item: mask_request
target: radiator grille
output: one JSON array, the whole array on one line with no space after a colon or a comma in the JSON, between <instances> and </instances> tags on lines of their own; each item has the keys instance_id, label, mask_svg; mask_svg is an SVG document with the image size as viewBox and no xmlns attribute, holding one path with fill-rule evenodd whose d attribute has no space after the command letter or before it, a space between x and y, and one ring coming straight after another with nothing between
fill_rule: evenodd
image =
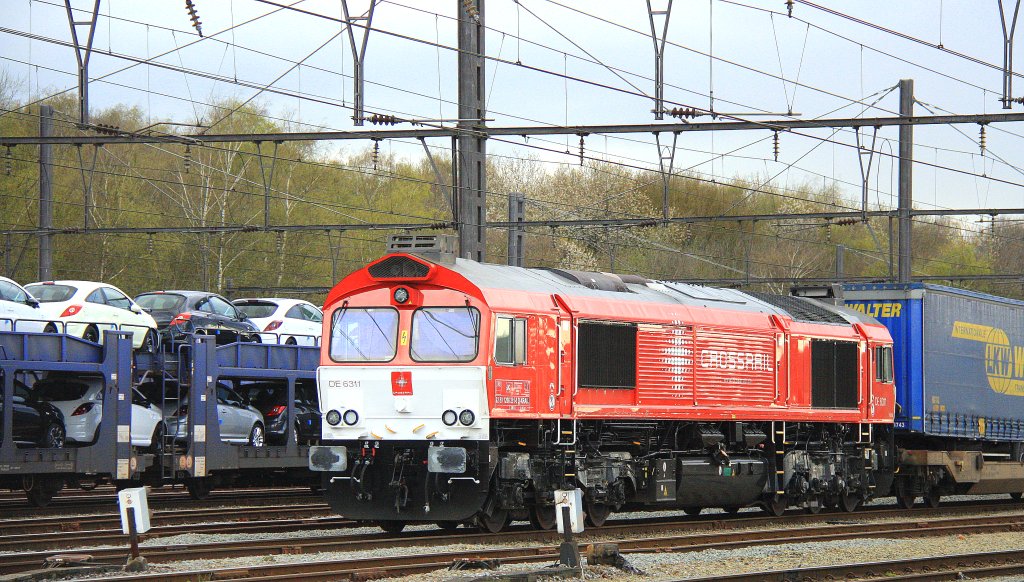
<instances>
[{"instance_id":1,"label":"radiator grille","mask_svg":"<svg viewBox=\"0 0 1024 582\"><path fill-rule=\"evenodd\" d=\"M413 279L426 277L429 272L429 266L423 263L407 257L401 256L397 256L387 258L369 267L368 271L371 277L378 279Z\"/></svg>"}]
</instances>

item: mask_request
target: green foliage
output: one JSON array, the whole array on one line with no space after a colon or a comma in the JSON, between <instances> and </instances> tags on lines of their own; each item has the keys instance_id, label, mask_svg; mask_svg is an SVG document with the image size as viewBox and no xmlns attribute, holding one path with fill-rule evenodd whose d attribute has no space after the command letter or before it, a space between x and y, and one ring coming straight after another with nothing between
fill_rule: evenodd
<instances>
[{"instance_id":1,"label":"green foliage","mask_svg":"<svg viewBox=\"0 0 1024 582\"><path fill-rule=\"evenodd\" d=\"M359 229L359 225L386 223L430 224L450 221L451 186L436 184L434 171L426 160L405 161L371 147L335 155L312 143L279 143L268 192L264 188L275 144L244 143L187 147L176 142L150 145L60 146L53 147L55 212L54 277L109 281L134 294L153 289L192 288L230 292L233 288L326 287L382 253L389 229ZM647 225L629 228L596 226L534 227L527 232L527 265L621 272L661 279L697 279L834 276L837 245L844 245L847 276L889 277L889 220L880 219L843 225L808 219L800 222L728 221L663 224L661 176L608 163L589 163L583 166L550 165L533 159L493 159L488 166L488 220L506 221L509 192L519 191L527 195L527 221L611 217L645 219ZM806 185L782 191L755 176L712 184L696 176L675 176L669 184L669 216L704 217L781 212L817 212L855 207L834 189ZM1024 226L1002 225L985 235L968 235L944 218L914 225L916 273L948 274L1016 271L1024 258ZM38 146L20 146L12 149L11 176L0 174L0 229L30 232L0 237L1 269L23 283L37 280ZM198 121L213 133L274 132L292 129L288 123L273 120L258 106L228 100L215 105ZM135 131L150 125L144 113L136 108L115 107L94 113L92 121ZM38 135L38 106L0 116L0 135ZM48 102L56 108L56 133L75 136L73 98L64 95ZM495 262L505 261L505 232L492 228L488 235L488 256ZM139 227L154 229L151 234L80 234L87 221L90 228ZM321 230L260 232L265 220L272 226L325 225ZM18 109L8 82L0 78L0 102L6 110ZM85 204L82 164L88 169L96 155L89 208ZM974 287L1005 295L1021 295L1021 288L993 283ZM203 232L206 226L251 226L251 231ZM450 180L451 159L438 158L438 172ZM157 126L155 131L174 132L173 126ZM159 228L181 228L184 232L160 232ZM768 287L783 292L785 284Z\"/></svg>"}]
</instances>

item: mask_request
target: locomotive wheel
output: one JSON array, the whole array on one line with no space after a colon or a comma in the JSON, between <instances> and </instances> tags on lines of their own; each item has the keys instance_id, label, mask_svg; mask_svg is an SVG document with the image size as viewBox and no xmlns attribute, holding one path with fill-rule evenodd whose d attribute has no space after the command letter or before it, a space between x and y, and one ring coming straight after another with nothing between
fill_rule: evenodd
<instances>
[{"instance_id":1,"label":"locomotive wheel","mask_svg":"<svg viewBox=\"0 0 1024 582\"><path fill-rule=\"evenodd\" d=\"M741 508L738 506L732 506L728 507L723 507L722 510L725 514L734 515L738 514Z\"/></svg>"},{"instance_id":2,"label":"locomotive wheel","mask_svg":"<svg viewBox=\"0 0 1024 582\"><path fill-rule=\"evenodd\" d=\"M693 516L699 515L703 510L703 507L684 507L682 510L686 515Z\"/></svg>"},{"instance_id":3,"label":"locomotive wheel","mask_svg":"<svg viewBox=\"0 0 1024 582\"><path fill-rule=\"evenodd\" d=\"M207 498L212 490L212 486L208 479L200 477L189 479L186 484L187 489L191 498L195 500L201 500Z\"/></svg>"},{"instance_id":4,"label":"locomotive wheel","mask_svg":"<svg viewBox=\"0 0 1024 582\"><path fill-rule=\"evenodd\" d=\"M455 531L459 527L460 523L456 521L439 521L435 524L441 529L447 531Z\"/></svg>"},{"instance_id":5,"label":"locomotive wheel","mask_svg":"<svg viewBox=\"0 0 1024 582\"><path fill-rule=\"evenodd\" d=\"M535 529L546 531L554 529L557 524L557 518L555 506L551 505L535 505L529 509L529 520Z\"/></svg>"},{"instance_id":6,"label":"locomotive wheel","mask_svg":"<svg viewBox=\"0 0 1024 582\"><path fill-rule=\"evenodd\" d=\"M377 522L377 524L385 533L392 534L399 534L405 527L407 522L394 520L382 520Z\"/></svg>"},{"instance_id":7,"label":"locomotive wheel","mask_svg":"<svg viewBox=\"0 0 1024 582\"><path fill-rule=\"evenodd\" d=\"M840 504L839 504L843 511L848 512L854 512L859 507L862 502L860 495L854 494L848 494L840 496Z\"/></svg>"},{"instance_id":8,"label":"locomotive wheel","mask_svg":"<svg viewBox=\"0 0 1024 582\"><path fill-rule=\"evenodd\" d=\"M589 501L585 501L586 521L587 524L594 527L601 527L605 522L611 513L612 509L609 505L601 503L596 503Z\"/></svg>"},{"instance_id":9,"label":"locomotive wheel","mask_svg":"<svg viewBox=\"0 0 1024 582\"><path fill-rule=\"evenodd\" d=\"M788 504L787 500L784 496L776 495L763 502L763 508L766 513L773 517L781 517L786 511Z\"/></svg>"},{"instance_id":10,"label":"locomotive wheel","mask_svg":"<svg viewBox=\"0 0 1024 582\"><path fill-rule=\"evenodd\" d=\"M499 533L507 524L510 520L508 511L505 509L496 509L493 514L488 515L482 512L478 514L477 519L480 528L489 533Z\"/></svg>"},{"instance_id":11,"label":"locomotive wheel","mask_svg":"<svg viewBox=\"0 0 1024 582\"><path fill-rule=\"evenodd\" d=\"M1024 493L1018 492L1012 492L1014 493L1010 493L1011 500L1012 499L1016 501L1020 501L1024 496Z\"/></svg>"},{"instance_id":12,"label":"locomotive wheel","mask_svg":"<svg viewBox=\"0 0 1024 582\"><path fill-rule=\"evenodd\" d=\"M913 508L915 503L916 498L915 494L898 491L896 497L897 505L902 509L909 509Z\"/></svg>"},{"instance_id":13,"label":"locomotive wheel","mask_svg":"<svg viewBox=\"0 0 1024 582\"><path fill-rule=\"evenodd\" d=\"M941 500L941 494L937 491L933 489L924 498L926 503L930 508L935 509L939 507Z\"/></svg>"}]
</instances>

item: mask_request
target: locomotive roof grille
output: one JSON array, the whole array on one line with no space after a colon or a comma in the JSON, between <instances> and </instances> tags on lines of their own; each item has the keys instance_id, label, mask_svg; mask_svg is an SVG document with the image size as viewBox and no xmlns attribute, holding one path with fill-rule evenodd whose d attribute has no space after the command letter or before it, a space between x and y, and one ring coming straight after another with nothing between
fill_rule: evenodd
<instances>
[{"instance_id":1,"label":"locomotive roof grille","mask_svg":"<svg viewBox=\"0 0 1024 582\"><path fill-rule=\"evenodd\" d=\"M831 311L814 301L792 296L746 291L745 293L755 298L779 308L787 312L797 321L819 323L850 324L847 320L837 313Z\"/></svg>"},{"instance_id":2,"label":"locomotive roof grille","mask_svg":"<svg viewBox=\"0 0 1024 582\"><path fill-rule=\"evenodd\" d=\"M375 279L421 279L428 276L430 269L429 265L406 256L393 256L385 259L368 267L368 274Z\"/></svg>"}]
</instances>

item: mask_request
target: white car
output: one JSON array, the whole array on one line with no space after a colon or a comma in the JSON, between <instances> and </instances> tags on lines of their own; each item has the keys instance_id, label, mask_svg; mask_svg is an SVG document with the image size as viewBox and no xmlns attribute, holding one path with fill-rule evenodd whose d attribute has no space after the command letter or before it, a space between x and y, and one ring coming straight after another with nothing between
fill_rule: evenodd
<instances>
[{"instance_id":1,"label":"white car","mask_svg":"<svg viewBox=\"0 0 1024 582\"><path fill-rule=\"evenodd\" d=\"M103 379L94 377L69 377L61 375L37 381L32 388L37 399L51 404L63 413L67 441L82 444L90 444L96 441L101 427L103 404ZM132 397L130 432L130 441L132 446L148 449L155 452L161 451L166 430L161 409L150 402L137 390L133 388ZM108 430L117 430L116 426Z\"/></svg>"},{"instance_id":2,"label":"white car","mask_svg":"<svg viewBox=\"0 0 1024 582\"><path fill-rule=\"evenodd\" d=\"M261 337L262 343L277 343L293 345L320 345L323 315L320 309L308 301L293 299L271 298L253 298L234 300L234 305L247 316L250 321L262 330Z\"/></svg>"},{"instance_id":3,"label":"white car","mask_svg":"<svg viewBox=\"0 0 1024 582\"><path fill-rule=\"evenodd\" d=\"M133 346L136 350L144 347L150 352L158 343L157 324L153 318L117 287L103 283L65 280L33 283L25 287L41 304L40 309L44 317L56 323L49 323L45 331L53 333L64 333L95 342L101 342L101 332L105 330L119 330L133 333Z\"/></svg>"},{"instance_id":4,"label":"white car","mask_svg":"<svg viewBox=\"0 0 1024 582\"><path fill-rule=\"evenodd\" d=\"M0 277L0 331L11 331L39 333L43 332L48 322L43 312L40 308L40 302L28 292L14 281L5 277Z\"/></svg>"}]
</instances>

